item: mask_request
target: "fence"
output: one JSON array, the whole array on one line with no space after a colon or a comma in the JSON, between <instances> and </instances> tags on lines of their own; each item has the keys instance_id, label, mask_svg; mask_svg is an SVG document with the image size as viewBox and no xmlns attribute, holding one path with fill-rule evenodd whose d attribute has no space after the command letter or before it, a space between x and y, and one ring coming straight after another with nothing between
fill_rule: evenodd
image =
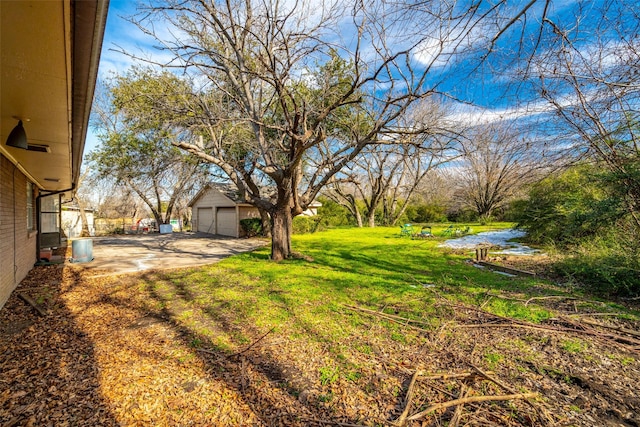
<instances>
[{"instance_id":1,"label":"fence","mask_svg":"<svg viewBox=\"0 0 640 427\"><path fill-rule=\"evenodd\" d=\"M116 219L98 218L94 221L95 236L101 236L117 234L136 234L157 231L157 228L154 221L141 220L130 218L120 218Z\"/></svg>"}]
</instances>

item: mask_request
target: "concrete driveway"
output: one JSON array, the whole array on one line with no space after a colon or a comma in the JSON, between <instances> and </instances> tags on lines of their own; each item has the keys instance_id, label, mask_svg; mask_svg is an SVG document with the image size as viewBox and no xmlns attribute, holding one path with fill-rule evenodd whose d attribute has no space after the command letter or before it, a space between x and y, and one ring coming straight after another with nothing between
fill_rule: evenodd
<instances>
[{"instance_id":1,"label":"concrete driveway","mask_svg":"<svg viewBox=\"0 0 640 427\"><path fill-rule=\"evenodd\" d=\"M197 266L214 263L229 256L249 251L265 245L267 241L263 239L238 239L201 233L174 233L170 234L122 235L110 237L100 237L92 238L93 261L87 262L72 262L68 264L75 268L95 274L117 274L135 272L153 269L164 269Z\"/></svg>"}]
</instances>

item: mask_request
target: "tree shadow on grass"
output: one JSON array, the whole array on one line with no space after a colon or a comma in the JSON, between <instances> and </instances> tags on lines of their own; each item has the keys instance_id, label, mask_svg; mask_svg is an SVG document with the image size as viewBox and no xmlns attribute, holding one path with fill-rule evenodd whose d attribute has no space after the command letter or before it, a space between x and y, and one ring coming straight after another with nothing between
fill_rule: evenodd
<instances>
[{"instance_id":1,"label":"tree shadow on grass","mask_svg":"<svg viewBox=\"0 0 640 427\"><path fill-rule=\"evenodd\" d=\"M211 396L199 396L208 401L200 410L202 422L223 423L226 417L235 417L237 425L314 425L313 418L337 422L355 423L363 420L347 415L328 402L318 399L322 391L314 370L301 369L300 360L295 362L282 357L278 343L284 343L289 338L278 335L277 328L258 327L245 317L247 313L241 307L213 294L207 299L203 299L202 291L190 276L190 270L167 272L147 272L135 277L140 288L145 290L135 298L127 298L126 293L104 295L100 303L120 310L135 311L137 318L134 327L139 328L165 327L174 343L163 345L190 349L191 365L202 365L208 382L221 384L225 391ZM209 411L207 404L221 407L236 406L225 414L205 415ZM149 342L146 351L153 352L153 342Z\"/></svg>"},{"instance_id":2,"label":"tree shadow on grass","mask_svg":"<svg viewBox=\"0 0 640 427\"><path fill-rule=\"evenodd\" d=\"M99 368L95 359L94 344L90 338L77 324L74 317L61 297L63 290L63 268L59 266L42 266L34 268L13 293L0 313L0 425L73 425L114 426L119 425L100 389ZM39 316L35 309L19 298L18 293L27 295L49 312L44 316Z\"/></svg>"}]
</instances>

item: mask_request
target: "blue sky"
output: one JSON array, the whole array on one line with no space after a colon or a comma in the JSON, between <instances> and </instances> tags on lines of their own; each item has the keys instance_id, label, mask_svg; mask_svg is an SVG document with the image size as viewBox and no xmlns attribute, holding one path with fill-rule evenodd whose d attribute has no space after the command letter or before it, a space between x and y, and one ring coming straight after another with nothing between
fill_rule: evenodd
<instances>
[{"instance_id":1,"label":"blue sky","mask_svg":"<svg viewBox=\"0 0 640 427\"><path fill-rule=\"evenodd\" d=\"M518 65L498 56L493 57L482 65L472 77L464 71L477 64L477 54L459 55L449 62L437 60L433 65L432 79L442 79L441 90L466 103L456 104L455 112L460 120L479 120L490 121L508 117L532 117L548 111L548 105L540 101L535 93L530 90L526 82L515 77L519 70ZM123 0L111 0L101 59L99 78L104 78L113 73L123 73L133 64L133 60L119 51L124 50L132 54L162 60L168 58L167 54L154 49L155 42L124 18L136 13L135 2ZM595 27L591 33L589 26L599 19L598 12L595 7L599 2L582 2L571 0L552 1L547 10L547 19L556 24L570 23L576 31L576 46L582 46L588 53L589 46L596 41ZM542 0L528 11L526 20L519 20L510 30L509 34L498 41L497 48L503 52L514 51L521 46L531 50L537 41L537 33L545 4ZM484 43L496 32L491 28L479 27L466 39L461 40L471 53L475 46ZM434 39L425 41L423 51L413 57L417 61L429 62L434 49L452 49L447 43L438 45ZM94 148L98 142L91 130L86 141L86 153ZM584 17L579 28L574 16L577 6L584 6L580 12ZM613 41L620 37L620 32L601 35ZM509 2L512 7L520 7L528 2ZM538 46L539 51L544 52L546 45ZM551 31L551 26L546 24L546 31ZM635 31L633 24L627 31ZM520 45L520 37L524 38L524 44Z\"/></svg>"}]
</instances>

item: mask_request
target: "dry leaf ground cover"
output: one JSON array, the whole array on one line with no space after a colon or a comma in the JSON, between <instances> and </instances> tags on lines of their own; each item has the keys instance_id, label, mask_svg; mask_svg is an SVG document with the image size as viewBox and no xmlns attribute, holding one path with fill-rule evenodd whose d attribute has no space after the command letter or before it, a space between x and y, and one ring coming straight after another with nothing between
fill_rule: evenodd
<instances>
[{"instance_id":1,"label":"dry leaf ground cover","mask_svg":"<svg viewBox=\"0 0 640 427\"><path fill-rule=\"evenodd\" d=\"M65 426L189 426L256 425L260 426L387 425L433 426L448 425L580 425L640 425L639 313L624 304L598 300L578 292L578 288L539 279L507 277L471 266L468 254L437 249L438 238L418 240L400 238L395 228L370 230L337 230L294 238L294 249L304 256L276 264L269 261L267 249L246 253L208 267L95 277L65 266L37 267L18 289L48 311L41 317L15 293L0 313L0 425Z\"/></svg>"}]
</instances>

